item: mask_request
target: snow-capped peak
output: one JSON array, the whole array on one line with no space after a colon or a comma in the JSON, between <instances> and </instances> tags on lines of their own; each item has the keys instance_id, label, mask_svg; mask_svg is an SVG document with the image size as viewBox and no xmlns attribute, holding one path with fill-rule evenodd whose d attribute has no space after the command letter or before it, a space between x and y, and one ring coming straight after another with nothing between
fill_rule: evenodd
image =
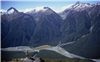
<instances>
[{"instance_id":1,"label":"snow-capped peak","mask_svg":"<svg viewBox=\"0 0 100 62\"><path fill-rule=\"evenodd\" d=\"M47 10L45 7L37 7L33 10L35 10L35 12L43 11L43 12Z\"/></svg>"},{"instance_id":2,"label":"snow-capped peak","mask_svg":"<svg viewBox=\"0 0 100 62\"><path fill-rule=\"evenodd\" d=\"M43 14L41 13L50 14L55 12L50 8L48 7L35 7L37 8L33 8L33 10L26 12L29 13L38 13Z\"/></svg>"},{"instance_id":3,"label":"snow-capped peak","mask_svg":"<svg viewBox=\"0 0 100 62\"><path fill-rule=\"evenodd\" d=\"M14 13L14 10L12 8L9 12L8 10L8 14Z\"/></svg>"},{"instance_id":4,"label":"snow-capped peak","mask_svg":"<svg viewBox=\"0 0 100 62\"><path fill-rule=\"evenodd\" d=\"M14 14L18 13L18 9L17 11L14 7L12 7L8 9L7 12L9 14L13 14L14 12Z\"/></svg>"},{"instance_id":5,"label":"snow-capped peak","mask_svg":"<svg viewBox=\"0 0 100 62\"><path fill-rule=\"evenodd\" d=\"M38 7L33 10L36 12L46 12L50 13L53 12L49 7Z\"/></svg>"},{"instance_id":6,"label":"snow-capped peak","mask_svg":"<svg viewBox=\"0 0 100 62\"><path fill-rule=\"evenodd\" d=\"M72 6L73 9L77 10L81 10L85 8L91 7L93 6L89 3L84 3L77 1L79 2L77 2L73 5Z\"/></svg>"}]
</instances>

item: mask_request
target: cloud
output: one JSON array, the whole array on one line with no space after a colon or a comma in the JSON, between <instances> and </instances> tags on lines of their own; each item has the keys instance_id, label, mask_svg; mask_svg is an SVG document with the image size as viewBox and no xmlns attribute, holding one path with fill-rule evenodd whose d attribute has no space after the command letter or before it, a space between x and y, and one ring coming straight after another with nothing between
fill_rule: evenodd
<instances>
[{"instance_id":1,"label":"cloud","mask_svg":"<svg viewBox=\"0 0 100 62\"><path fill-rule=\"evenodd\" d=\"M18 11L23 12L25 13L33 10L33 8L26 8L28 9L20 10Z\"/></svg>"},{"instance_id":2,"label":"cloud","mask_svg":"<svg viewBox=\"0 0 100 62\"><path fill-rule=\"evenodd\" d=\"M2 9L0 9L0 12L6 12L6 10Z\"/></svg>"}]
</instances>

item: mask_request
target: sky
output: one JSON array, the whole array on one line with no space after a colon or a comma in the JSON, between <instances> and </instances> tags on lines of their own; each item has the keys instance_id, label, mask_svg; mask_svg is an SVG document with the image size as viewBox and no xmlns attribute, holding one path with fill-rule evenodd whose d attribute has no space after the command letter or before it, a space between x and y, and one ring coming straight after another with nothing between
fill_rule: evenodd
<instances>
[{"instance_id":1,"label":"sky","mask_svg":"<svg viewBox=\"0 0 100 62\"><path fill-rule=\"evenodd\" d=\"M43 7L49 7L54 10L57 11L61 11L73 4L77 1L79 0L2 0L1 3L1 8L2 10L6 10L10 8L11 7L13 7L21 11L28 11L34 9L32 8L41 9ZM95 3L96 1L100 1L100 0L80 0L78 1L84 2Z\"/></svg>"}]
</instances>

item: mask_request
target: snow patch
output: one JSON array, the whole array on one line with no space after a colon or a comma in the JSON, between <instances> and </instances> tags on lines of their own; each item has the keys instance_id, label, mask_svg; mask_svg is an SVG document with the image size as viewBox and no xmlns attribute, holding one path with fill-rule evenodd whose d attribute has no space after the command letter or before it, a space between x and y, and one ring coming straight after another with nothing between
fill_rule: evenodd
<instances>
[{"instance_id":1,"label":"snow patch","mask_svg":"<svg viewBox=\"0 0 100 62\"><path fill-rule=\"evenodd\" d=\"M14 9L12 9L6 13L10 14L14 13Z\"/></svg>"}]
</instances>

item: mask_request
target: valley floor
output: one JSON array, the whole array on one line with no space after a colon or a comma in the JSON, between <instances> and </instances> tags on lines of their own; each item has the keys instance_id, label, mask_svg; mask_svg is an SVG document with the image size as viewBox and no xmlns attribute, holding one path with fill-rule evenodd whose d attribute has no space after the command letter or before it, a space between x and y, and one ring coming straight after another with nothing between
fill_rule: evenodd
<instances>
[{"instance_id":1,"label":"valley floor","mask_svg":"<svg viewBox=\"0 0 100 62\"><path fill-rule=\"evenodd\" d=\"M70 58L62 59L54 59L46 58L42 58L46 61L44 62L95 62L87 59L81 59L83 60L79 59L68 59ZM1 61L4 62L24 62L20 59L13 59L10 61Z\"/></svg>"}]
</instances>

